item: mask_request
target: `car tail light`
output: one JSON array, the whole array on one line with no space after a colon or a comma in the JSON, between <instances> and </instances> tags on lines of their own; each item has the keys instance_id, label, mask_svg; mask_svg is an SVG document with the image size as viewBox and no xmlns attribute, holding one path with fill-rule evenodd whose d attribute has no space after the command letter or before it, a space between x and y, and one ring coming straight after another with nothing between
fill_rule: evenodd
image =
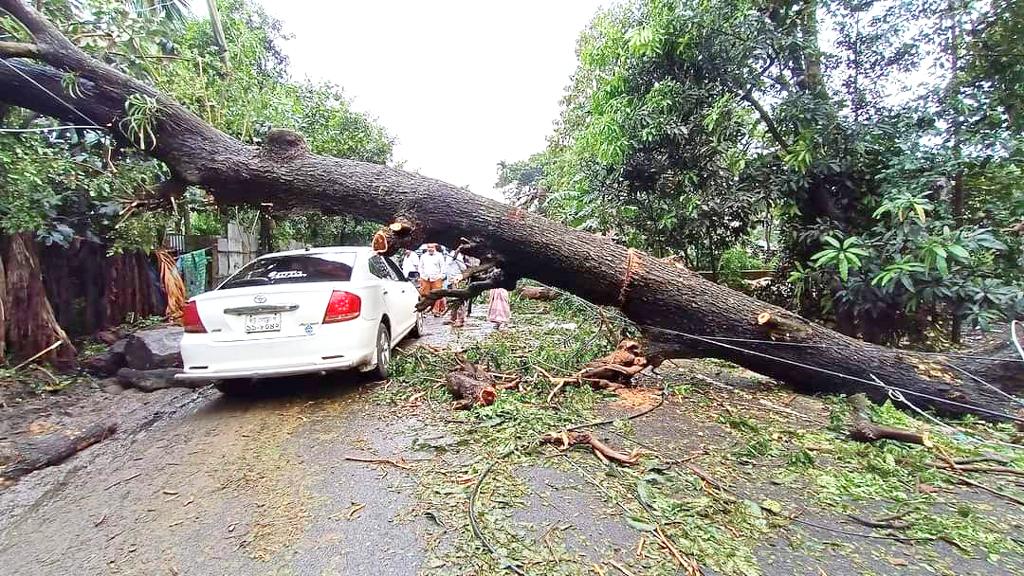
<instances>
[{"instance_id":1,"label":"car tail light","mask_svg":"<svg viewBox=\"0 0 1024 576\"><path fill-rule=\"evenodd\" d=\"M184 307L181 322L186 333L206 333L207 331L198 312L196 301L188 301Z\"/></svg>"},{"instance_id":2,"label":"car tail light","mask_svg":"<svg viewBox=\"0 0 1024 576\"><path fill-rule=\"evenodd\" d=\"M361 300L358 295L343 291L333 291L324 314L323 324L341 322L354 319L360 315L361 309Z\"/></svg>"}]
</instances>

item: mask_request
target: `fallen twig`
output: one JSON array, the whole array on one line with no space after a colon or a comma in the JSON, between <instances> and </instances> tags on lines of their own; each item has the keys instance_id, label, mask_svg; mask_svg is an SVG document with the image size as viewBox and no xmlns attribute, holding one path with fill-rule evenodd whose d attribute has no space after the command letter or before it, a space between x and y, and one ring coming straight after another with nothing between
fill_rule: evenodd
<instances>
[{"instance_id":1,"label":"fallen twig","mask_svg":"<svg viewBox=\"0 0 1024 576\"><path fill-rule=\"evenodd\" d=\"M608 562L625 576L635 576L633 573L613 559L609 559Z\"/></svg>"},{"instance_id":2,"label":"fallen twig","mask_svg":"<svg viewBox=\"0 0 1024 576\"><path fill-rule=\"evenodd\" d=\"M408 470L412 468L412 467L402 461L398 461L384 458L371 458L347 455L342 458L344 460L368 463L385 464L391 465L403 469Z\"/></svg>"},{"instance_id":3,"label":"fallen twig","mask_svg":"<svg viewBox=\"0 0 1024 576\"><path fill-rule=\"evenodd\" d=\"M949 472L944 473L960 482L973 486L1009 501L1019 505L1024 506L1024 500L1018 497L988 486L982 483L962 475Z\"/></svg>"},{"instance_id":4,"label":"fallen twig","mask_svg":"<svg viewBox=\"0 0 1024 576\"><path fill-rule=\"evenodd\" d=\"M861 524L868 527L882 529L901 530L911 527L910 523L898 521L907 514L906 513L880 518L876 520L861 517L854 514L847 514L848 517Z\"/></svg>"},{"instance_id":5,"label":"fallen twig","mask_svg":"<svg viewBox=\"0 0 1024 576\"><path fill-rule=\"evenodd\" d=\"M853 422L848 434L851 439L860 442L873 442L883 439L915 444L930 447L934 445L927 432L918 432L911 430L878 425L872 422L868 415L868 400L865 394L856 394L849 397L848 401L853 410Z\"/></svg>"},{"instance_id":6,"label":"fallen twig","mask_svg":"<svg viewBox=\"0 0 1024 576\"><path fill-rule=\"evenodd\" d=\"M104 490L108 490L119 484L129 481L142 475L142 472L139 472L127 477L119 480L117 480L105 487Z\"/></svg>"},{"instance_id":7,"label":"fallen twig","mask_svg":"<svg viewBox=\"0 0 1024 576\"><path fill-rule=\"evenodd\" d=\"M1024 470L1005 466L982 466L971 464L962 464L958 461L952 461L945 463L932 463L932 466L945 469L948 469L965 472L1004 474L1024 476Z\"/></svg>"},{"instance_id":8,"label":"fallen twig","mask_svg":"<svg viewBox=\"0 0 1024 576\"><path fill-rule=\"evenodd\" d=\"M700 566L693 559L682 555L671 541L664 533L660 525L655 527L655 533L661 542L680 566L686 571L687 576L698 576L702 574Z\"/></svg>"},{"instance_id":9,"label":"fallen twig","mask_svg":"<svg viewBox=\"0 0 1024 576\"><path fill-rule=\"evenodd\" d=\"M546 443L561 444L563 450L576 445L588 445L599 458L615 461L625 465L631 465L638 462L642 453L634 450L631 454L625 454L610 447L588 433L565 432L557 433L552 432L542 436L541 441Z\"/></svg>"},{"instance_id":10,"label":"fallen twig","mask_svg":"<svg viewBox=\"0 0 1024 576\"><path fill-rule=\"evenodd\" d=\"M63 344L63 340L58 340L46 348L27 359L21 363L14 367L12 371L16 372L23 367L51 351L54 350Z\"/></svg>"},{"instance_id":11,"label":"fallen twig","mask_svg":"<svg viewBox=\"0 0 1024 576\"><path fill-rule=\"evenodd\" d=\"M959 466L979 463L988 462L995 462L1001 464L1007 464L1011 462L1011 460L997 455L986 455L984 456L972 457L956 459L952 462Z\"/></svg>"}]
</instances>

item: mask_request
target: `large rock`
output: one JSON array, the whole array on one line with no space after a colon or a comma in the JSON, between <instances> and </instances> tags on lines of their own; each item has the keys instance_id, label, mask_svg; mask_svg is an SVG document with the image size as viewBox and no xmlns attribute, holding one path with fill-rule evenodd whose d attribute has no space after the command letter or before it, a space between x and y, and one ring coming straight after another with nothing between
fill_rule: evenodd
<instances>
[{"instance_id":1,"label":"large rock","mask_svg":"<svg viewBox=\"0 0 1024 576\"><path fill-rule=\"evenodd\" d=\"M111 351L108 351L86 358L80 362L81 367L89 374L95 376L113 376L120 368L124 366L124 353L119 354Z\"/></svg>"},{"instance_id":2,"label":"large rock","mask_svg":"<svg viewBox=\"0 0 1024 576\"><path fill-rule=\"evenodd\" d=\"M125 363L128 367L137 370L150 370L166 368L177 368L182 367L182 361L180 353L180 341L183 334L183 327L171 326L136 332L127 338L124 349Z\"/></svg>"}]
</instances>

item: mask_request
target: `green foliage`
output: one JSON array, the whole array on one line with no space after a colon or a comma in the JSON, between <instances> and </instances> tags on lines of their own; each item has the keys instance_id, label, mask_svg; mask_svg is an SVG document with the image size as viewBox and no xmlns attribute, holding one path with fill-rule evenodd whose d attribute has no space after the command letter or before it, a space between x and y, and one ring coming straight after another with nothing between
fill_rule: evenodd
<instances>
[{"instance_id":1,"label":"green foliage","mask_svg":"<svg viewBox=\"0 0 1024 576\"><path fill-rule=\"evenodd\" d=\"M723 252L732 248L752 253L746 232L755 217L766 223L767 249L781 248L780 264L792 282L785 300L807 315L836 320L841 330L873 340L897 342L968 323L980 325L1021 314L1024 253L1018 228L1024 217L1021 101L1024 55L1013 46L1021 28L1021 7L1013 3L888 0L868 4L846 0L823 3L801 0L762 5L735 0L630 0L599 13L579 38L579 64L565 98L560 122L544 155L502 166L504 183L516 183L511 196L541 198L528 206L584 230L611 234L623 243L664 253L681 252L688 266L719 271Z\"/></svg>"},{"instance_id":2,"label":"green foliage","mask_svg":"<svg viewBox=\"0 0 1024 576\"><path fill-rule=\"evenodd\" d=\"M137 148L144 151L154 148L156 144L156 138L153 130L155 121L162 108L154 97L142 94L131 94L124 103L125 113L121 123L121 128Z\"/></svg>"},{"instance_id":3,"label":"green foliage","mask_svg":"<svg viewBox=\"0 0 1024 576\"><path fill-rule=\"evenodd\" d=\"M717 270L720 254L746 233L755 197L737 184L745 162L742 148L749 145L751 118L730 86L704 80L698 72L703 65L695 47L708 40L714 23L733 28L736 24L718 21L725 15L711 5L695 14L680 10L676 2L660 0L625 4L599 13L578 43L580 62L566 97L559 127L540 163L538 155L527 161L532 186L550 190L538 205L541 212L581 229L615 235L626 244L664 253L683 252L692 265ZM544 171L543 180L535 175L538 163ZM728 46L724 51L744 51L742 46ZM504 165L521 172L520 162Z\"/></svg>"},{"instance_id":4,"label":"green foliage","mask_svg":"<svg viewBox=\"0 0 1024 576\"><path fill-rule=\"evenodd\" d=\"M281 38L280 24L247 0L220 1L229 53L223 59L208 22L190 17L179 2L82 0L46 3L47 14L71 36L80 37L82 48L125 72L158 87L221 130L255 145L272 128L289 128L303 133L315 153L381 163L390 162L393 139L365 114L354 112L339 86L288 81L285 61L277 45ZM180 231L187 219L194 234L221 235L228 215L206 201L202 191L190 191L172 207L141 210L132 203L148 189L168 176L164 167L137 152L151 150L156 143L154 126L162 107L154 97L135 93L126 100L120 125L138 151L120 149L108 135L92 131L61 131L38 135L0 136L0 231L34 230L45 243L66 243L75 237L106 240L112 251L149 250L158 245L166 231ZM372 225L343 217L333 218L288 214L275 237L282 243L291 239L313 244L336 243L341 239L364 242ZM69 103L81 96L76 75L66 74L61 83ZM32 126L51 126L55 123L16 112L5 119L8 126L30 121ZM83 11L91 14L87 24L75 15ZM255 211L245 219L254 221Z\"/></svg>"}]
</instances>

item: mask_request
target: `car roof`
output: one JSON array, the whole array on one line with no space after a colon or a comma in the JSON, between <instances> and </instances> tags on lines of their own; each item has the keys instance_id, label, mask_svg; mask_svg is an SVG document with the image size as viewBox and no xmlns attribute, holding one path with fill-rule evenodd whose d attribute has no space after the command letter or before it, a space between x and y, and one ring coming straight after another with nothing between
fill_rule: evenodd
<instances>
[{"instance_id":1,"label":"car roof","mask_svg":"<svg viewBox=\"0 0 1024 576\"><path fill-rule=\"evenodd\" d=\"M330 246L326 247L316 247L278 252L268 253L260 256L256 259L261 259L273 257L297 255L304 255L329 253L352 252L362 255L373 252L370 247L362 246Z\"/></svg>"}]
</instances>

